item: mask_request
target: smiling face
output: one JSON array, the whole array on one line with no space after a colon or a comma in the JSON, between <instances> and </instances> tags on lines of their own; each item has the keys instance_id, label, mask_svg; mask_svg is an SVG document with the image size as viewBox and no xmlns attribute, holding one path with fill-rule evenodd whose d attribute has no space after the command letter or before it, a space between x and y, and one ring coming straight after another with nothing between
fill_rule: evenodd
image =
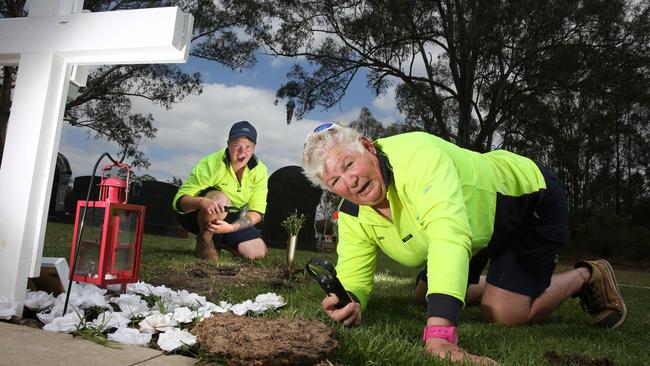
<instances>
[{"instance_id":1,"label":"smiling face","mask_svg":"<svg viewBox=\"0 0 650 366\"><path fill-rule=\"evenodd\" d=\"M364 149L361 152L357 151L350 151L344 148L335 148L330 151L325 161L323 172L319 177L329 189L341 197L359 205L376 206L382 203L386 200L386 189L374 146L366 138L360 138Z\"/></svg>"},{"instance_id":2,"label":"smiling face","mask_svg":"<svg viewBox=\"0 0 650 366\"><path fill-rule=\"evenodd\" d=\"M236 172L244 168L251 158L254 152L255 148L255 143L249 140L245 137L241 137L228 141L228 152L231 166L232 166L234 171Z\"/></svg>"}]
</instances>

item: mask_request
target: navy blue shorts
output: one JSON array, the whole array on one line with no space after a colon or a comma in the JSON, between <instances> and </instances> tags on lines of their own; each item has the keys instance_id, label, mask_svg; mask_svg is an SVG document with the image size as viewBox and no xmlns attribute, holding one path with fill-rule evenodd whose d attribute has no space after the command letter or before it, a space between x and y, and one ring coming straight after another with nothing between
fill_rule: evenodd
<instances>
[{"instance_id":1,"label":"navy blue shorts","mask_svg":"<svg viewBox=\"0 0 650 366\"><path fill-rule=\"evenodd\" d=\"M555 173L545 166L539 166L546 183L547 188L528 195L517 197L498 196L494 232L491 240L487 247L476 254L470 262L469 283L478 283L480 275L488 262L487 282L496 287L535 298L541 294L550 284L552 276L560 257L560 251L569 234L569 217L566 191Z\"/></svg>"},{"instance_id":2,"label":"navy blue shorts","mask_svg":"<svg viewBox=\"0 0 650 366\"><path fill-rule=\"evenodd\" d=\"M213 235L213 241L216 243L222 243L235 250L237 250L240 243L258 238L261 238L260 231L254 225L248 228L227 234L217 234ZM193 234L198 234L200 229L198 223L198 209L187 213L182 213L176 212L176 216L177 220L182 227ZM236 214L229 214L224 221L231 223L235 221L239 216Z\"/></svg>"}]
</instances>

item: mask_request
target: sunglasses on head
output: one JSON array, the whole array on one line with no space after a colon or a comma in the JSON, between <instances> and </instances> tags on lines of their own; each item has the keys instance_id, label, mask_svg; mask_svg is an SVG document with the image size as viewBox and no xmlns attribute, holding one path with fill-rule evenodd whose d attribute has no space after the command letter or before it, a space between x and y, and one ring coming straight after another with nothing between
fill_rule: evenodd
<instances>
[{"instance_id":1,"label":"sunglasses on head","mask_svg":"<svg viewBox=\"0 0 650 366\"><path fill-rule=\"evenodd\" d=\"M328 123L324 123L317 126L313 131L313 133L316 133L324 131L330 128L335 125L335 123L329 122Z\"/></svg>"}]
</instances>

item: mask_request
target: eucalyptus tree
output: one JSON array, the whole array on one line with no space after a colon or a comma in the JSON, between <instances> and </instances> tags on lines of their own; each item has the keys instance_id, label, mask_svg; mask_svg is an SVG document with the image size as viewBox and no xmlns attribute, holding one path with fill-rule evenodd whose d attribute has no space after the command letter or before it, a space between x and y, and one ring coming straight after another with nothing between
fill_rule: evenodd
<instances>
[{"instance_id":1,"label":"eucalyptus tree","mask_svg":"<svg viewBox=\"0 0 650 366\"><path fill-rule=\"evenodd\" d=\"M619 22L630 24L640 19L641 11L632 9L636 2L623 0L607 1L502 1L354 0L292 1L280 0L246 1L253 6L246 11L256 12L274 27L262 29L268 53L300 59L287 75L288 80L277 92L278 99L286 101L289 118L301 118L316 107L331 108L341 100L355 77L363 77L374 93L381 94L391 87L397 88L398 106L407 116L406 124L437 134L462 146L485 152L499 145L515 120L522 106L535 102L556 90L581 90L586 87L580 77L594 68L593 59L583 59L592 51L606 47L616 52L631 53L624 34L618 33L618 42L603 44L600 40Z\"/></svg>"}]
</instances>

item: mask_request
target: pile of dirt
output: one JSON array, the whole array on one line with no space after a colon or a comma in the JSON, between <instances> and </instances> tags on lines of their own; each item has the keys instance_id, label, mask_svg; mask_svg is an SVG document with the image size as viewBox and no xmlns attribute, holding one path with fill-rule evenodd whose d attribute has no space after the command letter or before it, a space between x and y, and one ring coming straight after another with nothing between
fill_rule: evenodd
<instances>
[{"instance_id":1,"label":"pile of dirt","mask_svg":"<svg viewBox=\"0 0 650 366\"><path fill-rule=\"evenodd\" d=\"M261 318L240 317L228 313L216 315L206 319L196 326L192 332L197 336L197 343L202 351L227 360L229 365L273 366L285 365L311 365L328 364L327 359L333 356L338 348L337 332L320 321L310 320L277 320Z\"/></svg>"}]
</instances>

